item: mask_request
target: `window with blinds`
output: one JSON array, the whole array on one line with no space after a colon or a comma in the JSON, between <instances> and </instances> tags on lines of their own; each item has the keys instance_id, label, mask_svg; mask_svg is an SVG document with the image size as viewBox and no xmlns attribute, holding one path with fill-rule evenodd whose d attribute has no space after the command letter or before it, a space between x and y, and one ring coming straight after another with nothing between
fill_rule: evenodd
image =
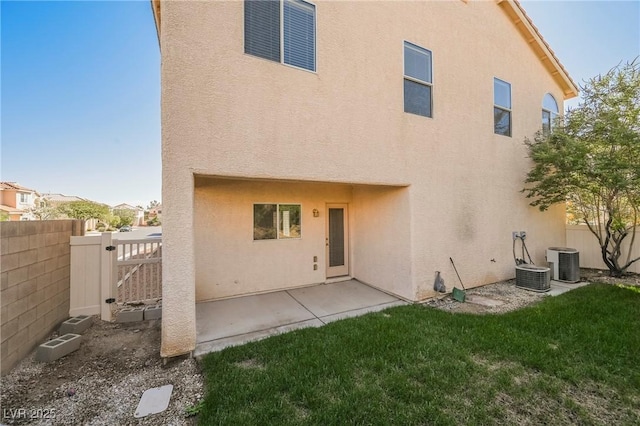
<instances>
[{"instance_id":1,"label":"window with blinds","mask_svg":"<svg viewBox=\"0 0 640 426\"><path fill-rule=\"evenodd\" d=\"M316 71L316 38L315 5L302 0L245 0L245 53L304 69L312 71Z\"/></svg>"}]
</instances>

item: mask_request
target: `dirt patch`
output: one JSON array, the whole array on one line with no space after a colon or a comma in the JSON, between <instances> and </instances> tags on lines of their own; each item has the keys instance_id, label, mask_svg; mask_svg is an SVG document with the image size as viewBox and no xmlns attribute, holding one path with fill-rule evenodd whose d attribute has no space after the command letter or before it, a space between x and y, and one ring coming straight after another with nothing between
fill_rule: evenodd
<instances>
[{"instance_id":1,"label":"dirt patch","mask_svg":"<svg viewBox=\"0 0 640 426\"><path fill-rule=\"evenodd\" d=\"M196 360L186 358L173 360L165 365L159 355L160 341L160 320L122 324L104 322L94 317L94 325L84 333L81 348L71 354L53 362L44 364L35 361L35 351L2 379L1 389L2 423L7 424L99 425L128 424L155 425L159 424L184 425L194 424L193 419L186 416L185 410L197 404L203 397L203 380ZM168 384L174 386L169 406L165 412L139 419L134 419L134 413L144 390Z\"/></svg>"}]
</instances>

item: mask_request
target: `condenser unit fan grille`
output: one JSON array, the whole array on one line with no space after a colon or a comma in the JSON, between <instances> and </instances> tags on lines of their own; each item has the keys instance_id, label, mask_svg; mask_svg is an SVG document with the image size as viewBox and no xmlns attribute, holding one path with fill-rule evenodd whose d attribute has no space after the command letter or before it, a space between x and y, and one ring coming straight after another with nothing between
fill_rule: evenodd
<instances>
[{"instance_id":1,"label":"condenser unit fan grille","mask_svg":"<svg viewBox=\"0 0 640 426\"><path fill-rule=\"evenodd\" d=\"M559 252L559 261L558 270L559 280L564 281L572 282L576 282L580 280L579 252L575 251L576 252Z\"/></svg>"},{"instance_id":2,"label":"condenser unit fan grille","mask_svg":"<svg viewBox=\"0 0 640 426\"><path fill-rule=\"evenodd\" d=\"M545 292L550 290L550 268L540 267L529 265L520 265L516 267L516 286L522 288L529 290L541 292Z\"/></svg>"}]
</instances>

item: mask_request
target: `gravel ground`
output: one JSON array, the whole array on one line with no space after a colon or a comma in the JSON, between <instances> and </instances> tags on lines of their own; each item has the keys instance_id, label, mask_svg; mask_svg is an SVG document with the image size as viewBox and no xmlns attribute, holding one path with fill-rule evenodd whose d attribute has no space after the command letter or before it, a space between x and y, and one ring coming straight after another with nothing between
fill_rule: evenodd
<instances>
[{"instance_id":1,"label":"gravel ground","mask_svg":"<svg viewBox=\"0 0 640 426\"><path fill-rule=\"evenodd\" d=\"M187 416L186 410L197 405L204 396L203 380L197 361L187 358L175 359L164 365L159 355L160 337L160 320L123 324L102 322L95 316L93 326L85 332L80 350L51 363L45 364L34 361L35 351L7 375L2 378L0 404L3 424L88 425L194 425L196 418ZM546 297L544 293L538 293L516 288L514 279L467 290L468 303L458 303L449 295L429 300L425 305L454 312L487 313L500 313L513 310L535 303ZM141 419L134 418L134 412L145 389L167 385L174 385L169 407L164 412ZM640 275L634 274L621 279L612 278L597 270L582 270L582 280L640 286Z\"/></svg>"},{"instance_id":2,"label":"gravel ground","mask_svg":"<svg viewBox=\"0 0 640 426\"><path fill-rule=\"evenodd\" d=\"M196 405L204 395L203 381L197 362L190 358L176 359L164 365L159 355L160 335L160 320L124 324L108 323L95 318L93 326L84 333L81 349L52 363L43 364L35 361L35 352L25 359L9 374L2 378L1 391L2 424L87 425L190 425L195 424L194 418L187 417L185 410ZM134 413L144 390L168 384L174 385L169 407L164 412L139 419L134 418Z\"/></svg>"},{"instance_id":3,"label":"gravel ground","mask_svg":"<svg viewBox=\"0 0 640 426\"><path fill-rule=\"evenodd\" d=\"M515 279L505 281L474 288L466 291L466 303L455 301L450 294L428 300L424 305L448 311L483 314L484 313L502 313L512 311L538 302L544 298L549 296L545 293L539 293L515 287ZM606 271L582 268L581 273L581 282L600 282L613 285L620 284L640 286L640 274L629 274L621 278L610 277Z\"/></svg>"}]
</instances>

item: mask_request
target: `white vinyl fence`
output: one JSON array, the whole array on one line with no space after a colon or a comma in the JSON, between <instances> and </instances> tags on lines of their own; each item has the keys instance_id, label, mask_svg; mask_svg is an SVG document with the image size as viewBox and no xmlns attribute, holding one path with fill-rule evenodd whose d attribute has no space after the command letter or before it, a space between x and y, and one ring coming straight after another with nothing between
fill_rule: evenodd
<instances>
[{"instance_id":1,"label":"white vinyl fence","mask_svg":"<svg viewBox=\"0 0 640 426\"><path fill-rule=\"evenodd\" d=\"M70 305L69 316L100 314L103 320L111 321L118 308L126 304L141 303L155 303L161 299L162 291L162 277L161 262L162 242L161 238L149 238L137 240L116 240L110 232L99 235L76 237L71 237Z\"/></svg>"},{"instance_id":2,"label":"white vinyl fence","mask_svg":"<svg viewBox=\"0 0 640 426\"><path fill-rule=\"evenodd\" d=\"M580 253L580 267L609 270L602 260L600 248L597 238L592 234L586 225L566 225L566 243L567 247L576 248ZM631 256L632 260L640 255L640 228L636 228L636 238ZM628 235L623 244L622 254L622 259L626 259L626 256L629 251L629 246L632 235ZM628 272L640 273L640 261L633 264L628 270Z\"/></svg>"}]
</instances>

